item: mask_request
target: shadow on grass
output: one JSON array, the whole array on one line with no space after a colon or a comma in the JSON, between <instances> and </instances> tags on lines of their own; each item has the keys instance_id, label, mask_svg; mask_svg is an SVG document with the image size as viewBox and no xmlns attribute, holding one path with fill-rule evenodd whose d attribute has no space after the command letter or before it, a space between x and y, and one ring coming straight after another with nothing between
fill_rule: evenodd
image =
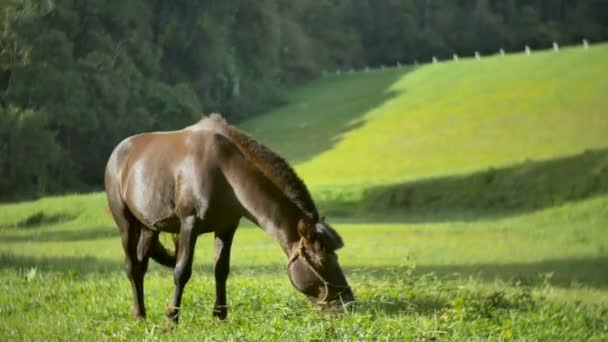
<instances>
[{"instance_id":1,"label":"shadow on grass","mask_svg":"<svg viewBox=\"0 0 608 342\"><path fill-rule=\"evenodd\" d=\"M277 151L295 165L307 161L328 150L341 141L344 134L360 127L365 124L364 114L395 97L398 93L391 90L391 86L402 77L415 68L403 68L372 72L365 74L345 74L338 76L330 76L311 84L308 88L297 93L298 97L294 98L284 107L256 119L257 124L249 128L246 122L242 125L243 129ZM325 93L320 93L319 88L328 89ZM268 123L260 126L260 121Z\"/></svg>"},{"instance_id":2,"label":"shadow on grass","mask_svg":"<svg viewBox=\"0 0 608 342\"><path fill-rule=\"evenodd\" d=\"M445 300L435 296L423 295L418 295L410 299L406 299L398 297L385 299L378 299L372 298L361 301L357 304L357 312L373 314L380 312L387 315L408 314L415 314L430 315L448 306L450 304Z\"/></svg>"},{"instance_id":3,"label":"shadow on grass","mask_svg":"<svg viewBox=\"0 0 608 342\"><path fill-rule=\"evenodd\" d=\"M454 176L430 179L370 188L365 192L362 200L354 203L338 199L319 204L327 215L333 214L347 218L355 207L368 220L376 213L380 213L379 221L414 222L467 221L483 218L496 218L529 212L608 194L608 149L586 151L573 156L550 160L527 161L513 166L497 169L490 169L463 176Z\"/></svg>"},{"instance_id":4,"label":"shadow on grass","mask_svg":"<svg viewBox=\"0 0 608 342\"><path fill-rule=\"evenodd\" d=\"M469 309L491 317L498 307L512 311L527 311L535 304L526 287L531 286L535 287L548 285L565 288L582 287L603 289L608 288L608 274L604 271L608 261L608 257L552 260L537 263L523 264L491 264L444 266L425 266L417 269L413 276L408 274L410 269L404 267L380 266L346 267L345 271L357 296L357 286L377 282L377 288L366 296L359 297L356 306L356 312L371 315L416 315L433 316L444 309L454 306L454 295L465 300ZM41 257L19 256L5 253L0 255L0 270L17 270L25 282L31 268L41 271L62 273L71 278L76 279L93 274L110 276L119 275L124 276L124 264L118 260L99 259L93 256L65 256ZM476 291L461 293L457 284L471 277L482 282L498 279L516 284L525 296L506 296L502 290L488 294ZM231 268L233 276L255 279L262 276L281 277L288 283L285 266L279 263L259 266L244 266L236 265ZM196 265L193 273L194 277L204 277L206 281L213 282L212 266L208 264ZM171 270L164 268L161 275L169 281L173 278ZM152 265L150 274L158 274L161 267L157 265ZM455 280L455 284L447 285L445 281ZM553 277L546 277L547 273L553 273ZM386 292L382 286L390 288ZM299 294L294 290L294 296Z\"/></svg>"},{"instance_id":5,"label":"shadow on grass","mask_svg":"<svg viewBox=\"0 0 608 342\"><path fill-rule=\"evenodd\" d=\"M122 262L117 260L116 261L104 259L100 259L96 257L88 255L84 256L50 256L40 257L16 255L8 253L0 253L0 269L9 269L25 271L32 268L35 268L41 271L46 271L63 273L76 275L80 275L94 273L102 273L123 272L124 268Z\"/></svg>"},{"instance_id":6,"label":"shadow on grass","mask_svg":"<svg viewBox=\"0 0 608 342\"><path fill-rule=\"evenodd\" d=\"M434 273L440 276L451 276L461 277L476 276L483 280L490 281L497 279L508 280L526 286L537 286L547 284L558 287L565 288L587 287L608 289L608 272L606 268L608 264L608 256L574 259L556 259L533 263L493 264L464 265L450 266L437 266L421 267L417 272L426 273Z\"/></svg>"},{"instance_id":7,"label":"shadow on grass","mask_svg":"<svg viewBox=\"0 0 608 342\"><path fill-rule=\"evenodd\" d=\"M466 279L470 277L484 281L489 282L499 279L513 284L517 283L523 286L534 286L549 285L562 288L588 287L602 289L608 288L608 272L605 267L608 263L608 256L564 259L555 259L530 263L484 264L458 265L419 266L414 272L415 277L432 274L441 279ZM381 266L373 267L347 267L345 272L358 277L387 280L388 281L406 277L409 269L402 267L385 267Z\"/></svg>"},{"instance_id":8,"label":"shadow on grass","mask_svg":"<svg viewBox=\"0 0 608 342\"><path fill-rule=\"evenodd\" d=\"M598 288L608 288L608 273L605 269L608 264L608 256L554 259L537 262L527 263L453 265L427 266L418 266L414 272L414 278L430 275L434 275L440 279L467 279L471 277L486 282L490 282L499 279L506 282L518 283L523 286L538 286L547 284L563 288L585 287ZM350 280L363 281L367 279L384 281L389 282L409 277L410 268L395 266L347 266L343 269ZM286 275L286 265L279 263L247 266L233 262L231 269L231 275L237 275L247 277L254 277L258 275ZM213 270L212 265L205 263L195 265L195 272L201 274Z\"/></svg>"},{"instance_id":9,"label":"shadow on grass","mask_svg":"<svg viewBox=\"0 0 608 342\"><path fill-rule=\"evenodd\" d=\"M458 265L419 266L412 277L410 268L395 266L345 266L345 273L351 281L363 282L370 280L388 282L399 281L408 278L415 279L432 275L443 280L462 280L470 277L486 282L491 282L498 279L523 286L538 286L549 285L562 288L571 288L584 287L602 289L608 288L608 273L605 268L608 263L608 256L548 260L532 263L484 264ZM1 253L0 258L0 269L26 270L35 267L41 270L68 273L74 272L83 274L94 273L123 272L122 253L118 260L100 259L90 255L80 256L54 256L40 257L15 255L10 253ZM231 275L254 278L258 276L287 276L286 267L282 262L263 265L252 265L232 264ZM213 267L208 261L196 262L192 273L200 276L212 276ZM150 261L152 273L162 269L169 270Z\"/></svg>"},{"instance_id":10,"label":"shadow on grass","mask_svg":"<svg viewBox=\"0 0 608 342\"><path fill-rule=\"evenodd\" d=\"M71 242L102 239L113 238L119 239L119 235L115 227L103 226L92 228L93 229L88 228L84 230L60 230L38 231L32 234L16 233L4 233L0 235L0 239L4 242L10 243L31 241L32 242L57 242L62 241L67 242Z\"/></svg>"},{"instance_id":11,"label":"shadow on grass","mask_svg":"<svg viewBox=\"0 0 608 342\"><path fill-rule=\"evenodd\" d=\"M38 228L55 224L63 222L67 222L76 218L77 216L73 214L68 213L48 214L41 211L38 211L25 218L13 224L0 224L0 229L13 228L31 229Z\"/></svg>"}]
</instances>

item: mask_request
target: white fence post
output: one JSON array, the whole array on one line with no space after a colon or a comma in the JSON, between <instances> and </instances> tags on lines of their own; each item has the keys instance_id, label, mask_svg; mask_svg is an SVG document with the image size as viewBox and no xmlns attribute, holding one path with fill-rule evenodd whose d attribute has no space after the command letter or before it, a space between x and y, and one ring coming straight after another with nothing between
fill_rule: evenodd
<instances>
[{"instance_id":1,"label":"white fence post","mask_svg":"<svg viewBox=\"0 0 608 342\"><path fill-rule=\"evenodd\" d=\"M369 72L374 69L366 66L361 70L357 70L352 67L350 69L342 71L341 69L335 70L335 75L340 75L343 73L347 74L354 73L362 71L365 72ZM552 50L555 52L559 52L560 48L558 42L552 42ZM588 49L590 45L588 39L583 39L582 44L584 49ZM527 56L531 56L532 51L529 45L525 45L525 53ZM326 77L332 74L332 72L325 70L321 70L322 77ZM481 60L481 55L479 51L475 51L474 56L477 61ZM409 63L403 64L399 61L396 61L395 68L401 68ZM459 54L453 53L452 57L454 62L459 62ZM432 56L431 64L437 64L440 62L436 56ZM500 48L498 53L502 56L505 56L506 52L504 48ZM413 59L413 66L417 66L421 63L417 59ZM379 67L380 70L384 70L386 66L382 63ZM391 64L387 67L390 68Z\"/></svg>"}]
</instances>

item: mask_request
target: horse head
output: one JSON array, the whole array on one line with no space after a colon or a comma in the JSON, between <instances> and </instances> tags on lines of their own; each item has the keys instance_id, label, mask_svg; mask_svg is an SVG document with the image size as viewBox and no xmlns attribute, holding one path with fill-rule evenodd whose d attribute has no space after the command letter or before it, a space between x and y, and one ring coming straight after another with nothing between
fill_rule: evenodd
<instances>
[{"instance_id":1,"label":"horse head","mask_svg":"<svg viewBox=\"0 0 608 342\"><path fill-rule=\"evenodd\" d=\"M333 228L322 219L317 222L310 220L303 219L298 222L297 230L300 236L299 243L293 250L289 258L288 267L289 278L296 289L304 294L317 306L322 307L345 308L349 303L354 302L354 296L350 287L339 264L336 251L344 245L341 237Z\"/></svg>"}]
</instances>

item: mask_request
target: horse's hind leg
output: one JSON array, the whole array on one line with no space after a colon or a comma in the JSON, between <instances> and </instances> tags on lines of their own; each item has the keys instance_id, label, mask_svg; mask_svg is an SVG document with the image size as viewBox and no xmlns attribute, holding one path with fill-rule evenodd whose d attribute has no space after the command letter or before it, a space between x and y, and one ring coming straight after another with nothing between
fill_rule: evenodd
<instances>
[{"instance_id":1,"label":"horse's hind leg","mask_svg":"<svg viewBox=\"0 0 608 342\"><path fill-rule=\"evenodd\" d=\"M112 213L120 231L122 244L125 254L125 262L126 272L132 287L134 299L134 314L136 318L141 319L145 318L146 314L144 302L144 277L148 264L148 255L149 247L154 236L153 232L146 229L142 229L143 225L133 217L133 215L125 208L117 212L113 208Z\"/></svg>"},{"instance_id":2,"label":"horse's hind leg","mask_svg":"<svg viewBox=\"0 0 608 342\"><path fill-rule=\"evenodd\" d=\"M149 256L149 252L155 232L143 227L143 225L133 218L129 223L128 229L121 231L121 237L123 246L125 253L125 263L127 275L131 283L134 299L134 314L137 319L144 319L146 315L144 300L144 277L148 267Z\"/></svg>"},{"instance_id":3,"label":"horse's hind leg","mask_svg":"<svg viewBox=\"0 0 608 342\"><path fill-rule=\"evenodd\" d=\"M171 303L168 308L166 314L170 321L170 323L174 322L177 323L179 317L181 301L184 288L191 276L194 250L197 238L197 236L194 231L194 226L196 219L194 216L189 216L181 220L181 226L179 236L179 245L177 253L177 260L174 272L174 282L175 286L174 293Z\"/></svg>"}]
</instances>

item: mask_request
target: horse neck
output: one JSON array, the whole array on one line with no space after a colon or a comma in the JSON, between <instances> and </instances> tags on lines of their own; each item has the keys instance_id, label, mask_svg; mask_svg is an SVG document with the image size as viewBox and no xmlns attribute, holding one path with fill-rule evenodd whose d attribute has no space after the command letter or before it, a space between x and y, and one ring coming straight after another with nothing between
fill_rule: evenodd
<instances>
[{"instance_id":1,"label":"horse neck","mask_svg":"<svg viewBox=\"0 0 608 342\"><path fill-rule=\"evenodd\" d=\"M259 193L257 196L260 203L265 203L265 205L252 207L247 209L252 218L255 223L278 242L287 256L291 255L293 248L298 244L300 237L296 227L303 215L297 206L284 198L284 196L277 196L278 194L270 192Z\"/></svg>"},{"instance_id":2,"label":"horse neck","mask_svg":"<svg viewBox=\"0 0 608 342\"><path fill-rule=\"evenodd\" d=\"M298 221L304 217L302 210L291 200L248 159L236 148L230 149L224 144L225 149L221 151L223 153L221 166L224 176L230 185L240 205L244 210L246 217L278 241L286 255L290 255L293 248L298 244L300 238L297 228Z\"/></svg>"},{"instance_id":3,"label":"horse neck","mask_svg":"<svg viewBox=\"0 0 608 342\"><path fill-rule=\"evenodd\" d=\"M277 240L286 255L290 255L293 248L296 246L300 239L297 229L297 225L299 221L304 215L297 205L290 200L278 189L270 182L266 179L256 178L248 178L246 174L242 173L242 168L233 169L233 171L227 177L234 190L238 200L245 211L245 216L276 240Z\"/></svg>"}]
</instances>

